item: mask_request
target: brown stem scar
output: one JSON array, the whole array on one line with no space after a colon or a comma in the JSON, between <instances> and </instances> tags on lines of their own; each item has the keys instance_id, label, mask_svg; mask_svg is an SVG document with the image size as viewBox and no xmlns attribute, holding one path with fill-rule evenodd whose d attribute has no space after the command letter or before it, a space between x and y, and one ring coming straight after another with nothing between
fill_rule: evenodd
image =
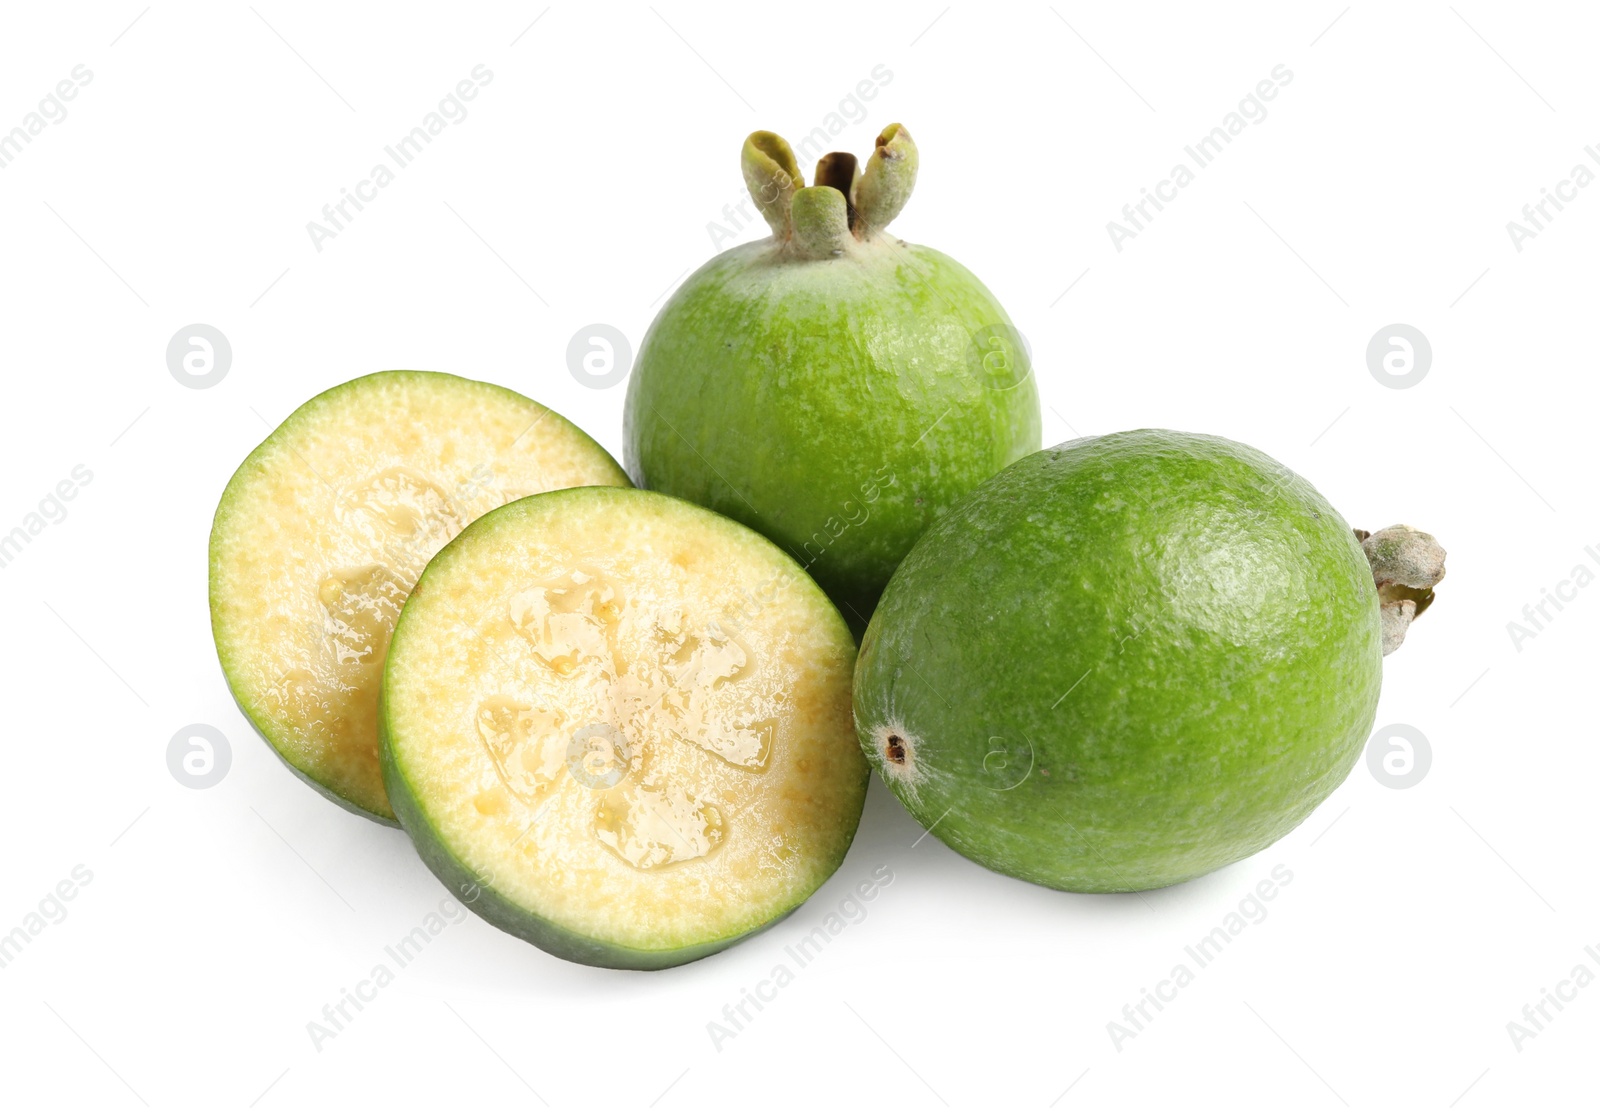
<instances>
[{"instance_id":1,"label":"brown stem scar","mask_svg":"<svg viewBox=\"0 0 1600 1114\"><path fill-rule=\"evenodd\" d=\"M1353 531L1371 568L1380 603L1380 626L1383 655L1387 656L1402 645L1410 624L1430 606L1434 598L1433 588L1445 577L1446 552L1433 536L1405 525L1395 525L1370 534L1362 530Z\"/></svg>"}]
</instances>

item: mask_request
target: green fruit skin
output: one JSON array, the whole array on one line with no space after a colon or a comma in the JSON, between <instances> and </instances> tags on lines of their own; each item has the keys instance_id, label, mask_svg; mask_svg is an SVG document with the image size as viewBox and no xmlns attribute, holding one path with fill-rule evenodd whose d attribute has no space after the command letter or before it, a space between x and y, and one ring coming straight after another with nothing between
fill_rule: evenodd
<instances>
[{"instance_id":1,"label":"green fruit skin","mask_svg":"<svg viewBox=\"0 0 1600 1114\"><path fill-rule=\"evenodd\" d=\"M788 549L826 590L858 635L892 572L927 526L974 486L1040 445L1039 403L1026 353L1008 345L1009 364L986 368L973 334L1011 321L978 278L942 253L880 236L837 258L803 262L783 255L770 239L720 253L690 277L661 310L640 348L625 404L625 465L636 484L691 500L742 522Z\"/></svg>"},{"instance_id":2,"label":"green fruit skin","mask_svg":"<svg viewBox=\"0 0 1600 1114\"><path fill-rule=\"evenodd\" d=\"M388 685L380 691L379 707L380 767L386 792L400 824L430 871L473 912L492 925L559 958L589 966L614 969L652 971L679 966L718 953L785 920L810 897L814 890L798 893L792 905L755 927L685 947L654 950L633 948L579 934L506 898L475 870L459 860L434 825L395 757L388 704ZM476 519L434 556L428 569L443 561L451 549L497 527L504 518L521 513L523 506L537 500L547 502L608 494L613 489L579 488L540 493L499 507ZM823 881L832 876L842 863L850 843L847 839L837 858L820 874ZM398 645L406 635L406 614L403 607L391 645ZM412 594L423 587L429 573L426 568ZM852 838L860 813L851 820ZM863 769L861 786L871 774ZM663 498L646 493L642 498ZM391 651L390 662L399 657Z\"/></svg>"},{"instance_id":3,"label":"green fruit skin","mask_svg":"<svg viewBox=\"0 0 1600 1114\"><path fill-rule=\"evenodd\" d=\"M855 675L855 715L865 755L916 818L954 850L998 872L1050 887L1081 892L1127 892L1180 883L1254 854L1292 830L1345 779L1372 728L1381 681L1379 605L1369 566L1347 523L1310 485L1255 449L1215 437L1147 429L1072 442L1029 456L987 482L931 528L896 572L863 639ZM887 731L904 733L913 759L897 766L884 755Z\"/></svg>"}]
</instances>

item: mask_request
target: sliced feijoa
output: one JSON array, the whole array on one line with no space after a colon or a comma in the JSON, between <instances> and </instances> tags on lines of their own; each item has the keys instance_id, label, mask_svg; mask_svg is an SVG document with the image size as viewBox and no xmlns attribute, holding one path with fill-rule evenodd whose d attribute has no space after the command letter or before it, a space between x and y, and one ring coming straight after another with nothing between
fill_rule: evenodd
<instances>
[{"instance_id":1,"label":"sliced feijoa","mask_svg":"<svg viewBox=\"0 0 1600 1114\"><path fill-rule=\"evenodd\" d=\"M378 765L378 687L389 638L406 596L432 555L481 513L525 495L579 485L627 485L625 475L603 448L559 415L507 389L440 373L391 370L352 380L307 401L250 454L231 479L217 509L210 542L210 602L214 636L227 682L244 713L291 769L325 794L362 815L394 824Z\"/></svg>"},{"instance_id":2,"label":"sliced feijoa","mask_svg":"<svg viewBox=\"0 0 1600 1114\"><path fill-rule=\"evenodd\" d=\"M791 912L834 872L851 843L862 809L868 769L854 741L850 696L854 647L847 627L825 595L789 556L750 529L686 502L644 491L590 488L538 495L495 510L473 524L430 563L402 612L386 666L382 716L384 777L395 811L431 869L467 904L491 923L561 957L598 966L649 969L674 966L719 950Z\"/></svg>"}]
</instances>

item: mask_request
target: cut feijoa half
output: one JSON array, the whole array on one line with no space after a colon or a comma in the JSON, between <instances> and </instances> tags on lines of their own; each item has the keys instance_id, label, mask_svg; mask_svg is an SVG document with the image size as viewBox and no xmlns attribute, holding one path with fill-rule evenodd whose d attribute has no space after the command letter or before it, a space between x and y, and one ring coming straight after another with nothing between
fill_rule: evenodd
<instances>
[{"instance_id":1,"label":"cut feijoa half","mask_svg":"<svg viewBox=\"0 0 1600 1114\"><path fill-rule=\"evenodd\" d=\"M868 769L855 742L850 697L854 646L847 627L822 590L780 548L732 520L671 497L643 491L593 488L536 495L491 512L471 525L430 563L401 614L385 670L382 714L384 776L390 800L426 863L451 891L489 922L564 959L606 967L658 970L712 954L790 913L835 871L853 839L864 800Z\"/></svg>"},{"instance_id":2,"label":"cut feijoa half","mask_svg":"<svg viewBox=\"0 0 1600 1114\"><path fill-rule=\"evenodd\" d=\"M395 824L378 767L378 687L389 638L405 597L432 555L479 514L525 495L579 485L628 485L625 475L606 451L571 423L537 403L498 386L434 372L386 371L351 380L311 399L289 416L240 466L221 497L210 540L210 604L215 642L230 690L248 719L294 772L337 803L378 821Z\"/></svg>"}]
</instances>

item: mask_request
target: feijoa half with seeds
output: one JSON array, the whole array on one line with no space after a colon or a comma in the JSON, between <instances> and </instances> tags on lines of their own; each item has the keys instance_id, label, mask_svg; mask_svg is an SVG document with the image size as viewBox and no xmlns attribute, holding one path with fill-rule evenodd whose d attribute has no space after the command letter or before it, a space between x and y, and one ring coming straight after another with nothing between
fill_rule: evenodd
<instances>
[{"instance_id":1,"label":"feijoa half with seeds","mask_svg":"<svg viewBox=\"0 0 1600 1114\"><path fill-rule=\"evenodd\" d=\"M629 483L607 451L558 414L506 388L435 372L390 370L358 378L321 393L294 411L237 469L220 499L210 539L209 596L214 639L227 682L242 711L290 769L320 792L354 812L394 825L378 766L378 689L389 637L407 594L429 559L475 517L510 500L555 488Z\"/></svg>"},{"instance_id":2,"label":"feijoa half with seeds","mask_svg":"<svg viewBox=\"0 0 1600 1114\"><path fill-rule=\"evenodd\" d=\"M491 923L563 958L600 967L668 968L715 952L787 915L835 871L860 821L868 772L854 738L849 698L855 645L837 610L795 561L757 533L700 507L657 493L598 487L536 495L487 513L447 546L425 570L398 621L383 682L383 771L389 797L425 862L460 899Z\"/></svg>"}]
</instances>

